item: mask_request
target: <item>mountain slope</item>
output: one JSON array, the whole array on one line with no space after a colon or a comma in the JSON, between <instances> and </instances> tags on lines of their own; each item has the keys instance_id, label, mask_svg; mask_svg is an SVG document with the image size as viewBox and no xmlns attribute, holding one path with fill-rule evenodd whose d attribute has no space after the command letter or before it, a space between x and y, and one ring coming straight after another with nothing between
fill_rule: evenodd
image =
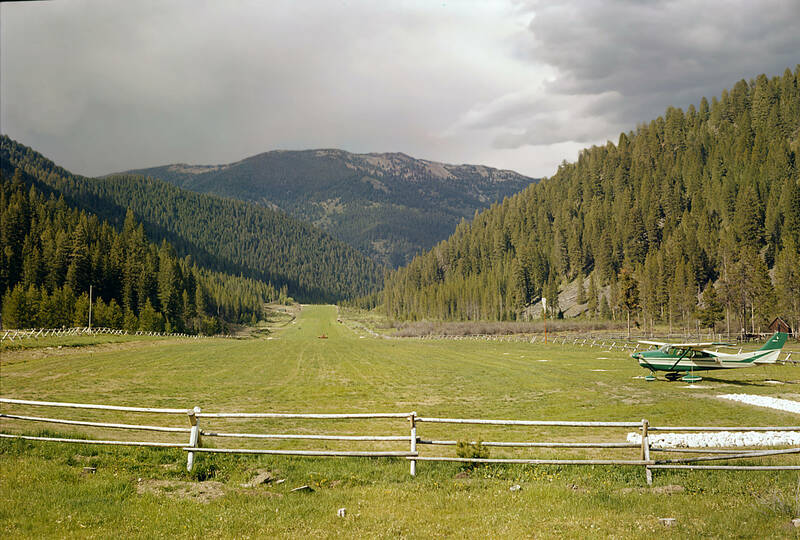
<instances>
[{"instance_id":1,"label":"mountain slope","mask_svg":"<svg viewBox=\"0 0 800 540\"><path fill-rule=\"evenodd\" d=\"M188 255L207 268L232 274L239 274L270 283L277 288L287 286L290 295L304 301L332 301L370 293L376 290L383 270L355 249L319 230L277 211L258 205L188 191L159 180L130 175L93 179L72 175L34 151L2 135L0 139L0 154L4 175L10 177L16 167L20 167L43 187L62 195L72 205L92 212L120 227L129 207L142 222L149 237L155 240L167 239L181 255Z\"/></svg>"},{"instance_id":2,"label":"mountain slope","mask_svg":"<svg viewBox=\"0 0 800 540\"><path fill-rule=\"evenodd\" d=\"M577 162L561 166L557 173L476 217L470 225L460 225L454 235L394 274L386 281L385 300L388 312L397 318L515 319L544 295L557 314L556 298L560 285L581 275L592 275L585 295L591 312L633 316L650 325L655 321L693 326L698 318L703 325L712 326L727 314L726 328L752 330L779 314L800 324L800 66L770 80L764 74L749 83L743 80L717 98L686 109L669 108L664 116L619 137L619 142L582 150ZM599 294L606 284L611 294Z\"/></svg>"},{"instance_id":3,"label":"mountain slope","mask_svg":"<svg viewBox=\"0 0 800 540\"><path fill-rule=\"evenodd\" d=\"M224 165L202 166L181 164L137 170L129 172L161 179L186 189L256 202L283 210L300 219L312 222L382 263L394 267L408 262L413 255L447 237L463 218L471 219L476 211L523 189L535 180L510 171L472 165L451 165L412 158L402 153L354 154L339 150L308 150L304 151L273 151L250 157L238 162Z\"/></svg>"},{"instance_id":4,"label":"mountain slope","mask_svg":"<svg viewBox=\"0 0 800 540\"><path fill-rule=\"evenodd\" d=\"M267 284L250 279L209 271L197 266L189 258L178 259L169 243L162 242L160 246L148 241L143 228L129 211L119 232L92 213L69 207L63 197L55 198L53 191L37 189L33 179L17 168L11 178L0 170L0 290L3 328L82 326L88 325L89 288L93 286L92 305L94 325L130 330L196 332L213 333L221 329L221 321L252 322L261 319L265 302L279 299L279 292Z\"/></svg>"}]
</instances>

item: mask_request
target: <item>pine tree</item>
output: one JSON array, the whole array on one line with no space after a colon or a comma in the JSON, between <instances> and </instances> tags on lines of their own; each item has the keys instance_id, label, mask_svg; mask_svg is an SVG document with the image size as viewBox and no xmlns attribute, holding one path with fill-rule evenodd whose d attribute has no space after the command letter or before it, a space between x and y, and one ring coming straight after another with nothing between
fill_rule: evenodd
<instances>
[{"instance_id":1,"label":"pine tree","mask_svg":"<svg viewBox=\"0 0 800 540\"><path fill-rule=\"evenodd\" d=\"M598 314L599 305L598 300L598 296L599 294L594 274L591 274L589 283L588 298L588 313L590 317L596 317Z\"/></svg>"},{"instance_id":2,"label":"pine tree","mask_svg":"<svg viewBox=\"0 0 800 540\"><path fill-rule=\"evenodd\" d=\"M773 286L764 260L755 252L747 249L743 255L743 260L745 271L745 289L750 308L750 326L753 334L757 333L757 326L770 323L769 319L775 315L776 300Z\"/></svg>"},{"instance_id":3,"label":"pine tree","mask_svg":"<svg viewBox=\"0 0 800 540\"><path fill-rule=\"evenodd\" d=\"M606 295L601 295L600 306L599 312L601 318L607 320L612 318L612 312Z\"/></svg>"},{"instance_id":4,"label":"pine tree","mask_svg":"<svg viewBox=\"0 0 800 540\"><path fill-rule=\"evenodd\" d=\"M161 309L170 328L177 330L182 329L182 322L181 320L182 308L181 296L179 290L181 281L178 266L170 245L164 241L159 251L158 293Z\"/></svg>"},{"instance_id":5,"label":"pine tree","mask_svg":"<svg viewBox=\"0 0 800 540\"><path fill-rule=\"evenodd\" d=\"M551 279L545 287L545 297L547 300L547 309L548 313L551 318L556 318L560 311L559 292L559 287L558 283L555 279Z\"/></svg>"},{"instance_id":6,"label":"pine tree","mask_svg":"<svg viewBox=\"0 0 800 540\"><path fill-rule=\"evenodd\" d=\"M778 301L777 306L783 316L792 321L793 329L800 330L800 252L787 248L780 252L776 258L775 269L775 290Z\"/></svg>"},{"instance_id":7,"label":"pine tree","mask_svg":"<svg viewBox=\"0 0 800 540\"><path fill-rule=\"evenodd\" d=\"M635 266L639 264L643 263L648 250L647 239L647 233L640 212L637 208L632 210L628 223L624 252L626 259L631 266Z\"/></svg>"},{"instance_id":8,"label":"pine tree","mask_svg":"<svg viewBox=\"0 0 800 540\"><path fill-rule=\"evenodd\" d=\"M130 332L134 332L139 330L139 321L137 317L132 310L128 309L124 311L123 322L123 327L126 331Z\"/></svg>"},{"instance_id":9,"label":"pine tree","mask_svg":"<svg viewBox=\"0 0 800 540\"><path fill-rule=\"evenodd\" d=\"M584 277L582 273L579 273L577 277L577 285L576 302L581 305L587 303L587 299L584 284Z\"/></svg>"},{"instance_id":10,"label":"pine tree","mask_svg":"<svg viewBox=\"0 0 800 540\"><path fill-rule=\"evenodd\" d=\"M629 340L630 338L630 323L631 313L635 310L639 308L639 292L636 280L634 279L631 271L624 267L620 272L618 279L619 303L621 308L625 310L627 319L627 334Z\"/></svg>"},{"instance_id":11,"label":"pine tree","mask_svg":"<svg viewBox=\"0 0 800 540\"><path fill-rule=\"evenodd\" d=\"M795 178L789 180L782 194L782 212L784 217L783 226L781 229L783 248L800 250L800 172L795 171ZM796 152L800 154L800 145L799 143Z\"/></svg>"},{"instance_id":12,"label":"pine tree","mask_svg":"<svg viewBox=\"0 0 800 540\"><path fill-rule=\"evenodd\" d=\"M25 290L20 282L14 288L6 292L3 298L2 313L3 328L26 328L30 327L30 319L26 302L26 297Z\"/></svg>"},{"instance_id":13,"label":"pine tree","mask_svg":"<svg viewBox=\"0 0 800 540\"><path fill-rule=\"evenodd\" d=\"M724 319L724 305L720 302L713 284L709 284L705 289L701 297L703 305L698 311L698 318L702 326L707 328L714 333L716 323Z\"/></svg>"},{"instance_id":14,"label":"pine tree","mask_svg":"<svg viewBox=\"0 0 800 540\"><path fill-rule=\"evenodd\" d=\"M155 310L149 299L146 302L144 307L141 312L139 319L139 330L143 331L164 332L164 319L162 315Z\"/></svg>"},{"instance_id":15,"label":"pine tree","mask_svg":"<svg viewBox=\"0 0 800 540\"><path fill-rule=\"evenodd\" d=\"M756 249L761 247L763 239L763 220L760 200L759 200L754 187L750 185L741 190L736 202L735 223L735 229L740 242L745 246Z\"/></svg>"}]
</instances>

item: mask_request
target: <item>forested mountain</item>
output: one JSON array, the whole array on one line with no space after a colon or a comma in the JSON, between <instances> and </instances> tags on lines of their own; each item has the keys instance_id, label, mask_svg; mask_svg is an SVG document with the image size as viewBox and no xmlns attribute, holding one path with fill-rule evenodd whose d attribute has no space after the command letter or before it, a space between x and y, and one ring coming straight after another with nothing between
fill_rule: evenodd
<instances>
[{"instance_id":1,"label":"forested mountain","mask_svg":"<svg viewBox=\"0 0 800 540\"><path fill-rule=\"evenodd\" d=\"M779 77L740 81L719 96L683 110L671 106L663 116L619 136L618 142L584 149L575 163L564 163L554 175L478 215L471 224L461 223L453 236L387 278L384 299L389 315L405 319L513 319L544 294L555 312L558 286L579 276L591 276L584 294L592 316L601 312L626 313L650 325L656 322L711 325L726 320L731 331L758 329L778 314L800 326L800 163L800 65Z\"/></svg>"},{"instance_id":2,"label":"forested mountain","mask_svg":"<svg viewBox=\"0 0 800 540\"><path fill-rule=\"evenodd\" d=\"M354 154L339 150L269 151L232 164L205 166L180 164L130 171L134 173L161 179L190 190L257 202L273 208L279 208L302 220L311 222L365 253L382 264L394 267L408 263L415 254L434 245L451 234L462 218L471 219L476 211L523 189L535 180L510 171L472 165L452 165L413 158L401 153Z\"/></svg>"},{"instance_id":3,"label":"forested mountain","mask_svg":"<svg viewBox=\"0 0 800 540\"><path fill-rule=\"evenodd\" d=\"M154 241L167 240L181 257L189 255L202 267L234 275L240 275L268 283L277 288L286 287L290 296L303 301L334 301L377 291L383 270L363 254L326 233L277 211L258 205L184 190L157 179L126 175L95 179L73 175L32 150L3 135L0 139L0 159L4 176L9 179L18 166L38 188L62 195L70 206L83 209L121 228L128 208L142 222L147 236Z\"/></svg>"},{"instance_id":4,"label":"forested mountain","mask_svg":"<svg viewBox=\"0 0 800 540\"><path fill-rule=\"evenodd\" d=\"M12 178L0 170L0 238L3 248L0 254L0 305L3 328L56 327L88 324L89 286L93 286L93 325L131 330L215 333L223 328L224 321L251 323L261 319L265 302L279 300L280 292L265 283L201 269L188 258L179 259L171 245L163 240L160 246L147 240L143 227L129 209L120 232L96 216L69 206L63 197L36 188L36 182L17 169Z\"/></svg>"}]
</instances>

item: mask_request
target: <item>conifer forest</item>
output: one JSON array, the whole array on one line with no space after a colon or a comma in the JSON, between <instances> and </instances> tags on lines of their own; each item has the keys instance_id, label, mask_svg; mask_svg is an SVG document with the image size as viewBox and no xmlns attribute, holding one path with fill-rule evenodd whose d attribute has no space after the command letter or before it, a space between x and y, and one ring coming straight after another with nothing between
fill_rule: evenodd
<instances>
[{"instance_id":1,"label":"conifer forest","mask_svg":"<svg viewBox=\"0 0 800 540\"><path fill-rule=\"evenodd\" d=\"M563 163L556 173L458 226L453 236L387 278L383 300L388 313L397 319L483 320L516 320L527 317L529 306L546 297L549 316L559 317L558 290L578 279L578 302L585 304L586 317L630 317L646 329L664 323L675 330L717 327L717 331L757 332L779 315L798 327L800 313L800 65L778 77L758 76L684 110L670 106L662 116L619 136L617 142L585 149L574 163Z\"/></svg>"}]
</instances>

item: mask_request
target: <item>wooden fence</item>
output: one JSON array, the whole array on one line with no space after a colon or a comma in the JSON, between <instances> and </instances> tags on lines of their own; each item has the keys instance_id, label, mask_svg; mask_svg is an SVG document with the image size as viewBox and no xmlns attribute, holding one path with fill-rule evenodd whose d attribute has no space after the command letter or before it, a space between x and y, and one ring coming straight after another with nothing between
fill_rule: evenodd
<instances>
[{"instance_id":1,"label":"wooden fence","mask_svg":"<svg viewBox=\"0 0 800 540\"><path fill-rule=\"evenodd\" d=\"M168 333L149 331L143 331L129 332L125 330L106 328L75 327L75 328L7 330L0 330L0 342L5 340L12 341L31 339L36 339L49 336L74 336L99 334L118 335L134 335L184 337L197 339L213 337L232 338L232 335L221 335L209 336L180 333ZM601 348L606 351L618 351L635 352L653 347L618 338L600 337L574 337L558 335L548 338L548 343L554 344ZM440 335L431 335L421 336L420 339L482 340L505 342L543 343L545 339L541 336L514 335L473 334L462 336ZM791 360L793 352L787 352L780 362L797 363L799 360ZM370 331L374 336L385 337L374 332Z\"/></svg>"},{"instance_id":2,"label":"wooden fence","mask_svg":"<svg viewBox=\"0 0 800 540\"><path fill-rule=\"evenodd\" d=\"M655 348L651 345L645 345L619 338L599 337L575 337L559 335L548 337L548 344L570 345L580 347L599 348L607 352L618 351L629 352L631 353ZM538 335L531 336L523 335L507 335L473 334L462 336L438 335L421 336L421 339L479 340L484 340L504 342L537 343L541 344L545 342L543 337ZM798 360L792 360L793 352L785 352L785 357L778 362L798 363ZM743 352L743 348L739 348L739 353Z\"/></svg>"},{"instance_id":3,"label":"wooden fence","mask_svg":"<svg viewBox=\"0 0 800 540\"><path fill-rule=\"evenodd\" d=\"M0 330L0 342L7 340L12 341L41 338L51 336L67 337L68 336L97 335L101 334L110 335L138 335L172 337L184 337L198 339L212 337L225 337L230 338L230 335L217 335L213 336L197 335L182 333L170 333L150 331L141 331L129 332L125 330L102 327L74 327L72 328L64 328L46 329L42 328L26 329L18 329Z\"/></svg>"},{"instance_id":4,"label":"wooden fence","mask_svg":"<svg viewBox=\"0 0 800 540\"><path fill-rule=\"evenodd\" d=\"M0 419L111 429L188 434L188 441L108 440L23 435L0 431L0 438L66 443L167 448L178 448L187 453L187 470L192 471L196 453L258 454L291 456L401 458L410 460L410 475L416 475L417 462L428 461L553 465L575 465L642 466L645 472L647 483L652 484L652 471L658 469L781 470L800 470L800 465L787 464L769 465L708 465L707 462L800 454L800 448L746 450L725 448L665 448L651 445L649 434L656 431L674 432L765 431L800 431L800 426L712 427L689 426L685 427L650 426L648 421L596 421L508 420L447 418L418 416L416 412L365 413L304 413L202 412L201 408L161 408L69 403L0 398L0 403L8 405L110 411L186 417L188 422L184 427L103 422L24 415L2 411ZM594 449L602 453L620 449L634 450L635 455L626 458L612 457L597 459L546 459L511 457L485 458L419 454L419 446L456 446L460 441L449 439L430 439L421 437L417 430L421 424L453 424L504 427L568 428L598 431L623 428L634 429L641 433L641 442L619 441L480 441L480 445L487 447L527 449L539 448L560 449ZM201 428L200 421L229 419L338 420L365 420L386 419L407 422L403 432L387 435L358 435L346 434L221 432ZM212 448L203 446L202 439L211 437L259 440L342 441L349 443L405 443L407 450L351 450L263 448ZM669 459L653 459L651 454L656 452L693 454ZM479 441L467 440L468 444L476 445Z\"/></svg>"}]
</instances>

